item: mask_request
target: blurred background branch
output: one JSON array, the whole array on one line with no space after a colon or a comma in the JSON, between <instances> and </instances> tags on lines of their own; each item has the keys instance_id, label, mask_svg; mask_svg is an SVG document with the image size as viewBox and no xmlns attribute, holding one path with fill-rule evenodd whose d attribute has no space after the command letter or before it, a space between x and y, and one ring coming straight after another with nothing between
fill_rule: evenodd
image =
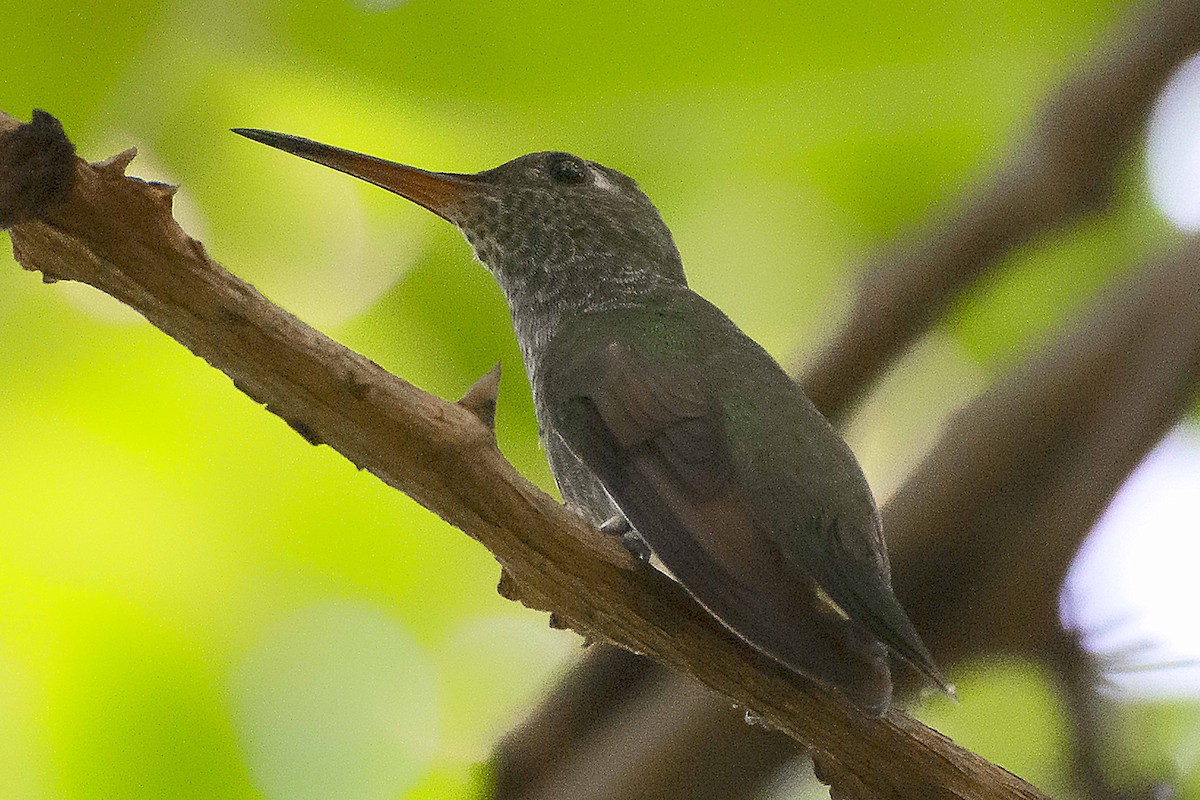
<instances>
[{"instance_id":1,"label":"blurred background branch","mask_svg":"<svg viewBox=\"0 0 1200 800\"><path fill-rule=\"evenodd\" d=\"M1076 327L962 411L902 489L882 510L891 539L895 589L939 658L950 664L985 655L1021 652L1059 666L1058 593L1071 558L1123 479L1188 407L1200 383L1200 242L1109 291L1082 314ZM635 674L636 691L620 680L608 690L606 705L573 708L580 674L629 675L632 659L597 651L565 682L564 703L576 726L589 709L602 708L608 723L569 740L562 732L548 745L523 739L545 721L537 716L505 737L498 758L522 766L526 746L538 758L557 753L555 765L519 790L502 778L498 797L562 797L564 773L574 797L703 797L754 796L744 783L761 784L797 753L789 742L750 727L723 701L700 690L686 691L645 663ZM653 774L660 783L638 784L622 776ZM653 727L637 723L639 717L659 721Z\"/></svg>"},{"instance_id":2,"label":"blurred background branch","mask_svg":"<svg viewBox=\"0 0 1200 800\"><path fill-rule=\"evenodd\" d=\"M1009 252L1035 238L1076 222L1085 215L1102 211L1113 200L1119 164L1145 123L1147 113L1169 73L1200 46L1200 4L1192 0L1167 0L1150 4L1079 72L1068 79L1038 114L1029 137L1017 143L995 172L914 232L904 236L872 258L864 273L849 319L799 380L815 403L833 421L843 420L886 368L944 316L958 296L998 266Z\"/></svg>"},{"instance_id":3,"label":"blurred background branch","mask_svg":"<svg viewBox=\"0 0 1200 800\"><path fill-rule=\"evenodd\" d=\"M52 108L88 154L138 145L138 174L179 186L173 209L184 226L277 304L434 394L456 397L499 359L507 368L495 426L503 454L537 485L552 492L503 300L453 231L379 191L263 154L226 131L247 125L291 132L435 169L476 171L529 151L563 148L637 177L672 227L693 285L778 357L788 357L844 426L888 517L898 580L946 652L962 703L913 698L912 713L1056 796L1136 796L1168 784L1181 800L1200 798L1200 673L1197 658L1194 497L1200 484L1189 322L1172 332L1168 314L1187 313L1194 231L1200 226L1200 83L1195 4L1118 0L975 0L709 4L596 0L584 7L547 0L318 0L305 4L122 0L90 5L49 0L6 8L0 105L26 116L33 105ZM744 712L607 647L581 651L576 637L495 594L495 560L436 516L296 435L122 307L86 287L0 269L0 474L5 518L0 577L0 796L46 800L147 796L241 800L473 800L509 790L515 796L819 799L807 762L786 739L744 724ZM1046 652L1061 616L1091 664ZM1188 420L1153 450L1111 503L1106 498L1154 439L1179 415Z\"/></svg>"},{"instance_id":4,"label":"blurred background branch","mask_svg":"<svg viewBox=\"0 0 1200 800\"><path fill-rule=\"evenodd\" d=\"M1170 263L1110 289L1111 298L1084 312L1082 324L959 413L937 445L883 510L898 593L942 664L1006 652L1050 659L1059 640L1058 594L1072 557L1123 480L1194 401L1200 355L1200 249L1194 244ZM800 381L829 418L843 421L881 373L942 317L960 295L1024 243L1103 209L1113 197L1117 169L1167 76L1181 59L1200 47L1200 4L1175 0L1150 5L1079 73L1069 78L1039 115L1034 131L998 171L933 220L871 259L848 321ZM630 655L594 650L539 708L499 744L499 798L752 798L796 752L788 741L746 727L728 705L700 691L681 690L655 666ZM628 776L656 775L653 784L637 783ZM640 716L662 721L650 729L639 724ZM636 729L639 748L625 745ZM642 710L631 718L625 706ZM560 728L570 718L569 736Z\"/></svg>"}]
</instances>

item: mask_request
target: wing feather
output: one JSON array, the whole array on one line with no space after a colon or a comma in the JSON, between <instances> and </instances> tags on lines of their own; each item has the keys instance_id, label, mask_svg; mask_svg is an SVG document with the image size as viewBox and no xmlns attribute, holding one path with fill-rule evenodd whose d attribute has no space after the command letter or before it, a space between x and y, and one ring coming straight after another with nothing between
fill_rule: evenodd
<instances>
[{"instance_id":1,"label":"wing feather","mask_svg":"<svg viewBox=\"0 0 1200 800\"><path fill-rule=\"evenodd\" d=\"M750 644L809 676L837 685L866 710L881 714L889 705L891 687L883 647L820 601L811 575L785 558L776 542L760 526L746 493L741 490L721 408L711 397L701 363L658 360L636 344L615 335L594 340L590 347L576 342L558 362L560 369L545 386L555 428L574 453L594 471L618 506L671 572L714 615Z\"/></svg>"}]
</instances>

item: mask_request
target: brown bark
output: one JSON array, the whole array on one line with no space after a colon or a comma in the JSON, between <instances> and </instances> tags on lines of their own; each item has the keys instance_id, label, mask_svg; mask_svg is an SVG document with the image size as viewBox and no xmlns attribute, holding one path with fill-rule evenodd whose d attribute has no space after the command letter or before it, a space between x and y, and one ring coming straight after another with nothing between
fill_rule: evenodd
<instances>
[{"instance_id":1,"label":"brown bark","mask_svg":"<svg viewBox=\"0 0 1200 800\"><path fill-rule=\"evenodd\" d=\"M1081 312L1073 329L958 414L936 446L883 511L885 527L893 537L894 587L935 656L945 664L984 654L1007 652L1039 657L1056 654L1060 640L1057 612L1058 590L1073 554L1128 473L1190 405L1200 387L1200 240L1194 239L1174 255L1114 286ZM703 693L682 694L650 666L635 667L618 660L619 668L640 678L646 691L619 695L652 718L673 721L652 729L641 742L645 752L631 755L621 746L631 729L621 723L621 705L609 697L604 720L576 723L590 734L579 741L555 740L542 746L569 763L607 764L612 771L631 759L646 765L650 753L672 755L655 762L663 787L702 781L696 793L664 790L657 796L711 798L740 795L704 791L719 782L759 785L800 750L746 726L722 699ZM508 780L503 760L499 797L550 800L562 766L532 781ZM609 799L643 797L593 771L588 790L573 796ZM509 734L500 757L516 764L526 763L529 741ZM538 726L529 724L517 729L530 737Z\"/></svg>"},{"instance_id":2,"label":"brown bark","mask_svg":"<svg viewBox=\"0 0 1200 800\"><path fill-rule=\"evenodd\" d=\"M33 208L18 191L9 220L19 220L10 231L17 262L53 280L81 280L117 298L234 380L235 385L289 423L311 443L327 443L358 466L408 494L486 546L503 566L502 592L536 609L551 611L559 624L646 654L745 707L798 742L821 753L836 790L852 797L1041 798L1037 790L895 710L882 719L865 718L837 694L812 685L749 648L703 611L681 588L654 570L636 567L625 551L522 478L500 454L480 411L487 408L487 379L464 405L445 402L390 374L300 322L212 260L171 218L171 188L124 177L133 151L96 166L65 155L73 164L73 182L63 185L51 200ZM25 171L20 152L0 146L6 185L17 183ZM32 129L0 116L0 136L25 136Z\"/></svg>"},{"instance_id":3,"label":"brown bark","mask_svg":"<svg viewBox=\"0 0 1200 800\"><path fill-rule=\"evenodd\" d=\"M1195 366L1175 348L1192 346L1193 339L1172 340L1172 326L1185 325L1187 295L1196 283L1184 274L1183 293L1155 311L1155 303L1195 256L1195 243L1174 262L1141 282L1126 283L1107 305L1091 310L1103 320L1052 347L1037 365L1020 370L958 417L953 427L884 512L897 589L940 664L999 650L1033 653L1057 634L1057 589L1070 559L1111 495L1165 428L1178 418L1195 388ZM1106 207L1112 196L1118 166L1164 79L1179 61L1200 47L1200 1L1168 0L1148 5L1045 105L1028 137L986 182L870 261L850 319L800 379L818 406L834 420L844 420L878 377L963 294L1018 246ZM723 800L749 796L796 752L746 727L720 700L666 691L657 668L625 653L590 654L528 721L505 738L497 751L501 777L498 800L534 800L547 797L539 783L551 775L526 768L536 760L606 763L630 757L622 744L629 731L612 723L626 701L653 708L660 718L681 720L673 727L658 728L648 748L673 755L654 764L664 785L700 782L698 793L664 791L659 797ZM623 693L581 710L573 707L574 693L605 686L600 661L615 662L627 678ZM544 736L537 723L554 713L573 711L579 738ZM616 800L626 795L597 779L578 800ZM738 792L703 791L738 780ZM1170 363L1157 363L1154 347L1166 347ZM1151 339L1140 345L1137 325L1144 325ZM1023 436L1023 424L1048 436ZM705 743L685 756L686 742ZM759 750L745 747L746 739L759 739ZM1109 347L1107 361L1092 348ZM1086 340L1095 333L1107 344Z\"/></svg>"}]
</instances>

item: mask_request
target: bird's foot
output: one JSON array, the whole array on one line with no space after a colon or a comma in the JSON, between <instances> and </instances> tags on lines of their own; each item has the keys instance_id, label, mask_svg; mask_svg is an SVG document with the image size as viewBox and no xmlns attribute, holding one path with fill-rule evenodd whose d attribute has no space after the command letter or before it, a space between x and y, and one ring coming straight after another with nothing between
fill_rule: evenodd
<instances>
[{"instance_id":1,"label":"bird's foot","mask_svg":"<svg viewBox=\"0 0 1200 800\"><path fill-rule=\"evenodd\" d=\"M648 545L623 515L617 514L607 520L599 526L602 532L607 534L621 537L622 544L638 563L642 564L650 562L651 551Z\"/></svg>"},{"instance_id":2,"label":"bird's foot","mask_svg":"<svg viewBox=\"0 0 1200 800\"><path fill-rule=\"evenodd\" d=\"M640 564L644 564L649 563L651 556L651 550L649 546L641 536L635 530L631 530L622 535L622 543L625 548L635 559Z\"/></svg>"},{"instance_id":3,"label":"bird's foot","mask_svg":"<svg viewBox=\"0 0 1200 800\"><path fill-rule=\"evenodd\" d=\"M615 535L623 535L633 530L631 525L627 519L621 514L616 514L604 522L599 525L600 530L606 534Z\"/></svg>"}]
</instances>

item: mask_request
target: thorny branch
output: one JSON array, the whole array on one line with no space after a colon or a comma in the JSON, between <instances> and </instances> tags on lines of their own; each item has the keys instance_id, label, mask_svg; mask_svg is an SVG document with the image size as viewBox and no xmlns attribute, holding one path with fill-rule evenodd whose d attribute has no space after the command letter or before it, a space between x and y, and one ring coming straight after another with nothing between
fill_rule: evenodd
<instances>
[{"instance_id":1,"label":"thorny branch","mask_svg":"<svg viewBox=\"0 0 1200 800\"><path fill-rule=\"evenodd\" d=\"M695 604L680 587L652 569L638 569L624 551L522 478L500 454L484 420L494 375L486 376L464 405L445 402L414 387L301 323L209 258L200 243L187 236L170 215L172 188L125 177L133 150L94 166L72 156L56 120L39 112L29 126L0 115L0 195L18 263L50 279L83 281L135 308L152 323L232 378L236 386L316 443L323 442L440 515L487 547L502 565L501 592L536 609L550 611L565 626L649 655L737 702L823 757L838 793L854 797L1039 798L1037 790L895 710L879 720L863 717L838 695L808 684L746 646ZM69 174L47 200L30 191L40 175ZM57 153L47 164L40 154Z\"/></svg>"}]
</instances>

